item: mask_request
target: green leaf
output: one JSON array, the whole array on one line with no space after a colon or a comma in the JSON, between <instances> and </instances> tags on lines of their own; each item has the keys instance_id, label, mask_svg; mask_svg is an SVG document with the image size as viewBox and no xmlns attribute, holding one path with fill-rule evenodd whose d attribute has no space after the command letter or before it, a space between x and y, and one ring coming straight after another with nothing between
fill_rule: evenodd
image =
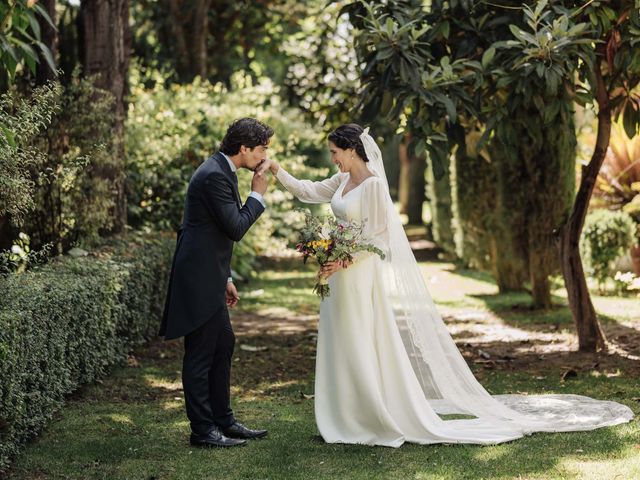
<instances>
[{"instance_id":1,"label":"green leaf","mask_svg":"<svg viewBox=\"0 0 640 480\"><path fill-rule=\"evenodd\" d=\"M36 72L36 66L38 62L37 57L36 55L36 57L29 55L25 55L24 60L31 73L35 74Z\"/></svg>"},{"instance_id":2,"label":"green leaf","mask_svg":"<svg viewBox=\"0 0 640 480\"><path fill-rule=\"evenodd\" d=\"M457 114L455 106L453 102L448 96L444 95L443 96L443 102L445 106L450 121L455 123L457 119Z\"/></svg>"},{"instance_id":3,"label":"green leaf","mask_svg":"<svg viewBox=\"0 0 640 480\"><path fill-rule=\"evenodd\" d=\"M6 139L8 143L12 148L16 148L15 136L14 135L9 129L4 126L4 125L0 124L0 128L4 134Z\"/></svg>"},{"instance_id":4,"label":"green leaf","mask_svg":"<svg viewBox=\"0 0 640 480\"><path fill-rule=\"evenodd\" d=\"M386 46L379 49L376 54L376 59L380 61L385 60L393 56L395 52L392 48Z\"/></svg>"},{"instance_id":5,"label":"green leaf","mask_svg":"<svg viewBox=\"0 0 640 480\"><path fill-rule=\"evenodd\" d=\"M440 30L442 34L445 39L448 39L450 34L450 25L448 21L446 21L441 24Z\"/></svg>"},{"instance_id":6,"label":"green leaf","mask_svg":"<svg viewBox=\"0 0 640 480\"><path fill-rule=\"evenodd\" d=\"M14 78L18 63L12 56L6 55L5 54L3 61L4 65L6 69L10 80Z\"/></svg>"},{"instance_id":7,"label":"green leaf","mask_svg":"<svg viewBox=\"0 0 640 480\"><path fill-rule=\"evenodd\" d=\"M483 67L486 69L493 59L497 50L493 47L489 47L483 54L481 63Z\"/></svg>"},{"instance_id":8,"label":"green leaf","mask_svg":"<svg viewBox=\"0 0 640 480\"><path fill-rule=\"evenodd\" d=\"M36 10L45 20L51 27L57 31L56 25L54 24L47 11L42 6L37 3L33 6Z\"/></svg>"},{"instance_id":9,"label":"green leaf","mask_svg":"<svg viewBox=\"0 0 640 480\"><path fill-rule=\"evenodd\" d=\"M547 0L542 0L537 3L534 13L535 17L541 17L539 16L543 13L542 12L546 7L548 3Z\"/></svg>"},{"instance_id":10,"label":"green leaf","mask_svg":"<svg viewBox=\"0 0 640 480\"><path fill-rule=\"evenodd\" d=\"M391 17L388 17L385 23L385 27L386 33L390 36L392 36L393 33L394 21Z\"/></svg>"},{"instance_id":11,"label":"green leaf","mask_svg":"<svg viewBox=\"0 0 640 480\"><path fill-rule=\"evenodd\" d=\"M56 69L55 60L54 60L51 52L47 46L41 42L38 42L37 45L40 49L47 63L53 72L56 72Z\"/></svg>"},{"instance_id":12,"label":"green leaf","mask_svg":"<svg viewBox=\"0 0 640 480\"><path fill-rule=\"evenodd\" d=\"M382 101L381 105L380 110L381 115L386 115L390 111L393 104L393 96L391 92L387 90L385 90L382 96Z\"/></svg>"},{"instance_id":13,"label":"green leaf","mask_svg":"<svg viewBox=\"0 0 640 480\"><path fill-rule=\"evenodd\" d=\"M410 67L408 63L404 58L400 58L399 63L399 68L400 76L403 81L404 82L408 83L410 81L411 77L411 72Z\"/></svg>"},{"instance_id":14,"label":"green leaf","mask_svg":"<svg viewBox=\"0 0 640 480\"><path fill-rule=\"evenodd\" d=\"M626 134L629 138L633 138L637 134L638 130L638 124L640 119L638 113L633 109L628 102L623 113L623 126Z\"/></svg>"},{"instance_id":15,"label":"green leaf","mask_svg":"<svg viewBox=\"0 0 640 480\"><path fill-rule=\"evenodd\" d=\"M532 35L525 32L515 25L509 25L510 30L514 36L524 43L528 43L537 46L537 41Z\"/></svg>"},{"instance_id":16,"label":"green leaf","mask_svg":"<svg viewBox=\"0 0 640 480\"><path fill-rule=\"evenodd\" d=\"M583 33L590 26L586 23L581 23L574 25L567 33L568 36L577 36Z\"/></svg>"},{"instance_id":17,"label":"green leaf","mask_svg":"<svg viewBox=\"0 0 640 480\"><path fill-rule=\"evenodd\" d=\"M34 15L29 14L28 18L29 20L30 25L36 39L39 40L41 39L41 31L40 26L37 20Z\"/></svg>"}]
</instances>

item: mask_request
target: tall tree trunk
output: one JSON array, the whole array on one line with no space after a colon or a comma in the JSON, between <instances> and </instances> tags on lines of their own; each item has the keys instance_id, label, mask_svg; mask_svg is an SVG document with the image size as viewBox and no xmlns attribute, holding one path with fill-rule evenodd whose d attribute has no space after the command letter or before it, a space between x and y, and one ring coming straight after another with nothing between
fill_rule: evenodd
<instances>
[{"instance_id":1,"label":"tall tree trunk","mask_svg":"<svg viewBox=\"0 0 640 480\"><path fill-rule=\"evenodd\" d=\"M547 269L540 267L549 263L549 261L546 257L546 252L535 250L529 253L531 292L533 307L536 309L550 309L552 306L551 291L551 287L549 279L549 273Z\"/></svg>"},{"instance_id":2,"label":"tall tree trunk","mask_svg":"<svg viewBox=\"0 0 640 480\"><path fill-rule=\"evenodd\" d=\"M497 229L497 173L496 162L490 160L487 152L479 152L476 147L482 132L474 129L466 133L464 145L458 147L450 164L451 192L455 251L457 257L463 261L466 266L490 272L494 277L498 279L497 258L497 246L495 233Z\"/></svg>"},{"instance_id":3,"label":"tall tree trunk","mask_svg":"<svg viewBox=\"0 0 640 480\"><path fill-rule=\"evenodd\" d=\"M455 160L452 158L448 158L444 168L445 172L441 179L436 179L433 169L433 163L431 161L427 171L428 177L429 202L431 213L431 220L433 227L433 237L436 243L451 256L455 256L455 250L454 235L452 223L453 216L452 207L452 195L450 171L450 164Z\"/></svg>"},{"instance_id":4,"label":"tall tree trunk","mask_svg":"<svg viewBox=\"0 0 640 480\"><path fill-rule=\"evenodd\" d=\"M124 155L124 124L126 113L125 95L127 90L127 75L130 51L129 0L84 0L81 4L81 14L83 27L85 51L84 56L84 73L88 76L95 76L95 87L110 91L114 98L113 111L113 149L111 162L101 165L95 173L99 177L103 178L110 183L114 200L113 225L112 233L123 232L126 224L126 209Z\"/></svg>"},{"instance_id":5,"label":"tall tree trunk","mask_svg":"<svg viewBox=\"0 0 640 480\"><path fill-rule=\"evenodd\" d=\"M197 75L204 79L208 78L209 73L207 41L209 37L209 12L212 0L167 0L170 17L169 21L176 50L176 63L179 77L182 82L191 82ZM218 24L217 28L224 33L224 27Z\"/></svg>"},{"instance_id":6,"label":"tall tree trunk","mask_svg":"<svg viewBox=\"0 0 640 480\"><path fill-rule=\"evenodd\" d=\"M0 215L0 250L3 250L11 248L13 238L10 221L8 216L4 216Z\"/></svg>"},{"instance_id":7,"label":"tall tree trunk","mask_svg":"<svg viewBox=\"0 0 640 480\"><path fill-rule=\"evenodd\" d=\"M612 124L609 97L602 74L600 64L596 61L594 74L597 81L598 125L596 142L593 154L588 165L583 167L579 186L571 214L567 223L560 228L557 240L561 258L561 267L568 295L569 304L576 327L580 351L593 352L606 349L606 341L591 300L581 259L579 248L579 242L593 189L609 144Z\"/></svg>"},{"instance_id":8,"label":"tall tree trunk","mask_svg":"<svg viewBox=\"0 0 640 480\"><path fill-rule=\"evenodd\" d=\"M418 156L411 153L408 147L411 141L410 135L406 135L399 148L400 168L399 196L402 208L402 212L407 214L409 224L417 225L422 224L422 216L423 204L425 200L425 179L426 155Z\"/></svg>"},{"instance_id":9,"label":"tall tree trunk","mask_svg":"<svg viewBox=\"0 0 640 480\"><path fill-rule=\"evenodd\" d=\"M210 6L211 0L196 0L194 12L193 33L192 43L194 66L194 73L204 79L206 79L208 75L207 52L207 42L209 30L208 25L208 11Z\"/></svg>"},{"instance_id":10,"label":"tall tree trunk","mask_svg":"<svg viewBox=\"0 0 640 480\"><path fill-rule=\"evenodd\" d=\"M557 249L554 244L554 233L558 227L567 221L572 208L575 194L575 171L577 142L572 111L572 106L562 101L559 115L549 124L540 128L540 149L536 149L532 152L523 147L525 166L531 186L529 191L533 191L536 195L530 195L527 210L527 229L531 293L534 309L549 309L552 305L552 300L549 276L560 271L560 261ZM531 140L527 139L524 143L535 145L535 135ZM533 127L525 129L521 138L528 132L533 131Z\"/></svg>"},{"instance_id":11,"label":"tall tree trunk","mask_svg":"<svg viewBox=\"0 0 640 480\"><path fill-rule=\"evenodd\" d=\"M173 37L174 45L176 49L176 65L179 78L183 81L191 81L195 75L193 71L190 51L185 27L187 20L192 16L187 16L182 0L168 0L168 4L170 16L169 20Z\"/></svg>"},{"instance_id":12,"label":"tall tree trunk","mask_svg":"<svg viewBox=\"0 0 640 480\"><path fill-rule=\"evenodd\" d=\"M399 167L398 194L398 198L400 205L400 212L406 215L408 208L408 204L410 185L410 162L408 154L408 145L407 136L405 136L400 144L398 148Z\"/></svg>"},{"instance_id":13,"label":"tall tree trunk","mask_svg":"<svg viewBox=\"0 0 640 480\"><path fill-rule=\"evenodd\" d=\"M523 158L520 150L523 130L521 123L515 120L511 122L505 122L497 127L495 135L489 147L490 157L496 168L496 182L495 225L492 236L496 243L494 265L496 279L500 292L525 291L525 283L529 278L529 265L528 238L526 229L527 219L528 193L530 186L529 179L523 164Z\"/></svg>"},{"instance_id":14,"label":"tall tree trunk","mask_svg":"<svg viewBox=\"0 0 640 480\"><path fill-rule=\"evenodd\" d=\"M41 18L39 21L41 32L41 42L48 47L55 62L57 58L58 42L58 31L50 25L47 21ZM43 57L40 53L40 60L37 66L36 75L36 83L41 86L48 81L56 78L57 74L49 65L47 61ZM46 10L54 25L57 23L56 6L56 0L41 0L40 5Z\"/></svg>"}]
</instances>

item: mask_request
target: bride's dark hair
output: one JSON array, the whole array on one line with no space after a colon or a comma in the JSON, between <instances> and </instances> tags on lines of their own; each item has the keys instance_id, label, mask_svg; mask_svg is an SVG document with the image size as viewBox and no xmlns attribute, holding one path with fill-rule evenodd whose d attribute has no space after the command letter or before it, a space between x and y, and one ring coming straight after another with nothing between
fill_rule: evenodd
<instances>
[{"instance_id":1,"label":"bride's dark hair","mask_svg":"<svg viewBox=\"0 0 640 480\"><path fill-rule=\"evenodd\" d=\"M330 141L343 150L351 148L355 149L356 153L361 158L366 162L370 161L368 160L363 144L359 136L365 131L360 125L353 123L341 125L328 135L328 140Z\"/></svg>"}]
</instances>

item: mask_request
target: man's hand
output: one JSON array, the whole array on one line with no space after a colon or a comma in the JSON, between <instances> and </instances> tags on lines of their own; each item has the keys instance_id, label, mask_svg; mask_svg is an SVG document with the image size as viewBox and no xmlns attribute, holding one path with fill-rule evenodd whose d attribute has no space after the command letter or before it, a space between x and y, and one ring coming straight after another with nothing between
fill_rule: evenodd
<instances>
[{"instance_id":1,"label":"man's hand","mask_svg":"<svg viewBox=\"0 0 640 480\"><path fill-rule=\"evenodd\" d=\"M251 186L252 190L262 195L264 195L267 189L269 183L269 179L267 173L260 173L257 168L254 173Z\"/></svg>"},{"instance_id":2,"label":"man's hand","mask_svg":"<svg viewBox=\"0 0 640 480\"><path fill-rule=\"evenodd\" d=\"M239 296L236 288L233 282L228 282L226 289L226 303L229 308L234 308L237 304L239 300Z\"/></svg>"}]
</instances>

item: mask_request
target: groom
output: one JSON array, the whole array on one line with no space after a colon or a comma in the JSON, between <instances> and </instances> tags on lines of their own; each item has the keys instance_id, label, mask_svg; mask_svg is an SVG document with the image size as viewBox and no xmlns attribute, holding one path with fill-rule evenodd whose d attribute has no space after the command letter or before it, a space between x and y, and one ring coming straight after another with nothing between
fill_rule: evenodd
<instances>
[{"instance_id":1,"label":"groom","mask_svg":"<svg viewBox=\"0 0 640 480\"><path fill-rule=\"evenodd\" d=\"M202 447L228 447L246 444L246 439L266 437L267 431L249 429L236 420L230 406L230 370L235 341L228 310L237 304L239 297L231 275L230 264L234 242L240 240L266 208L262 196L267 190L268 182L267 173L256 172L257 165L266 160L266 152L274 130L253 118L241 118L230 125L220 146L220 151L203 162L194 173L188 187L182 225L179 230L160 333L167 339L184 338L184 354L182 376L187 414L191 427L190 445ZM251 193L243 206L239 195L236 171L239 167L254 171Z\"/></svg>"}]
</instances>

